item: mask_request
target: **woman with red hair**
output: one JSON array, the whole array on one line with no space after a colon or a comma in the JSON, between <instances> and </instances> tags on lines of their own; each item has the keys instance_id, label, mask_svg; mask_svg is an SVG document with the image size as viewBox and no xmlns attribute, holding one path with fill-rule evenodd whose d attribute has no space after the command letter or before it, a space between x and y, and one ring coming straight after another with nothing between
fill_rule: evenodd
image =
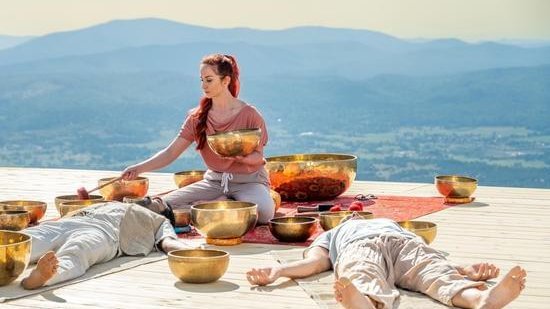
<instances>
[{"instance_id":1,"label":"woman with red hair","mask_svg":"<svg viewBox=\"0 0 550 309\"><path fill-rule=\"evenodd\" d=\"M275 206L269 191L269 178L264 166L265 162L263 151L268 139L266 127L263 118L256 108L238 99L239 89L239 70L235 57L228 55L214 54L203 57L200 67L201 84L204 94L198 106L190 111L178 135L168 146L145 161L128 167L122 173L123 178L127 180L135 179L139 174L163 168L175 160L194 142L208 169L202 181L181 188L161 198L145 199L142 204L152 210L170 217L172 208L188 208L195 202L222 199L232 199L241 201L252 202L258 205L258 223L267 223L274 215ZM212 151L206 141L206 136L215 133L252 128L260 128L262 133L260 144L254 152L245 157L221 157Z\"/></svg>"}]
</instances>

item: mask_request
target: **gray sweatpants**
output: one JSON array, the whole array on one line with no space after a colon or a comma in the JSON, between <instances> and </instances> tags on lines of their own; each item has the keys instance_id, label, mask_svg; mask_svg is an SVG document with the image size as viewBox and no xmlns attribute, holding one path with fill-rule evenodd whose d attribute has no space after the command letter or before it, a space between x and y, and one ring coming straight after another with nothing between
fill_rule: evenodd
<instances>
[{"instance_id":1,"label":"gray sweatpants","mask_svg":"<svg viewBox=\"0 0 550 309\"><path fill-rule=\"evenodd\" d=\"M400 296L396 286L409 290L423 293L447 305L452 306L452 298L463 289L484 286L483 282L470 281L464 278L449 261L447 261L441 252L416 239L410 239L397 235L384 235L376 237L357 241L347 246L339 255L334 267L337 278L346 277L365 295L378 302L377 308L393 308L394 301Z\"/></svg>"},{"instance_id":2,"label":"gray sweatpants","mask_svg":"<svg viewBox=\"0 0 550 309\"><path fill-rule=\"evenodd\" d=\"M78 277L84 274L88 268L95 264L106 262L116 257L118 252L118 245L114 237L107 234L103 228L98 228L97 226L86 221L71 218L54 221L41 222L39 226L28 228L24 232L32 236L31 263L35 263L43 255L49 251L55 251L57 257L59 262L57 274L45 284L51 285Z\"/></svg>"},{"instance_id":3,"label":"gray sweatpants","mask_svg":"<svg viewBox=\"0 0 550 309\"><path fill-rule=\"evenodd\" d=\"M175 209L182 208L189 208L198 201L209 201L224 198L233 199L238 201L251 202L258 205L258 223L267 223L274 217L275 205L269 191L269 180L267 172L263 167L259 171L249 174L239 174L221 173L208 170L205 174L203 180L179 189L163 197L162 200L167 203Z\"/></svg>"}]
</instances>

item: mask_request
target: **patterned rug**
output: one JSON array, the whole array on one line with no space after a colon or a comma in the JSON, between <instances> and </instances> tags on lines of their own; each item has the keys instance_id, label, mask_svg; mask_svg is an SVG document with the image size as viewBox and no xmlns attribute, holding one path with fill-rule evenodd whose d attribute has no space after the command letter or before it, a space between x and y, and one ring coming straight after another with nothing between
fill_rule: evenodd
<instances>
[{"instance_id":1,"label":"patterned rug","mask_svg":"<svg viewBox=\"0 0 550 309\"><path fill-rule=\"evenodd\" d=\"M443 197L417 197L395 196L378 196L377 198L362 201L365 210L373 213L375 218L388 218L397 221L401 221L410 220L454 206L456 204L445 204ZM243 242L252 243L277 244L281 244L303 246L307 246L320 234L324 230L318 225L317 230L308 241L300 243L288 243L279 241L270 233L268 225L261 225L246 234L243 238ZM283 202L281 206L276 213L276 217L285 216L293 216L296 212L296 206L314 206L320 203L340 204L345 208L352 202L357 200L355 196L344 196L339 197L331 201L315 202ZM185 239L194 239L203 237L194 229L187 233L178 234L179 237Z\"/></svg>"}]
</instances>

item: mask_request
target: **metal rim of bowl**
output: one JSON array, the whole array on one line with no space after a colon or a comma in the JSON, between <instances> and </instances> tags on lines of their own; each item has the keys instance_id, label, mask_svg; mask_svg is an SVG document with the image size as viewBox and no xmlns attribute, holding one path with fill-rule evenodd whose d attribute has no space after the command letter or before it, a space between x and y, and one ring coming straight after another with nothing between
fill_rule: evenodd
<instances>
[{"instance_id":1,"label":"metal rim of bowl","mask_svg":"<svg viewBox=\"0 0 550 309\"><path fill-rule=\"evenodd\" d=\"M202 174L206 173L206 170L189 170L185 171L175 172L174 175L198 175L202 173Z\"/></svg>"},{"instance_id":2,"label":"metal rim of bowl","mask_svg":"<svg viewBox=\"0 0 550 309\"><path fill-rule=\"evenodd\" d=\"M177 249L168 252L167 255L174 258L182 258L203 259L221 259L229 256L229 253L225 251L221 250L213 249ZM176 252L184 252L188 251L199 251L212 252L221 253L220 255L210 256L182 256L174 254Z\"/></svg>"},{"instance_id":3,"label":"metal rim of bowl","mask_svg":"<svg viewBox=\"0 0 550 309\"><path fill-rule=\"evenodd\" d=\"M351 154L333 153L300 153L298 154L286 155L267 157L266 160L269 163L294 163L311 161L318 162L335 162L350 161L357 160L357 156ZM332 159L314 159L312 158L308 159L304 159L284 160L289 159L297 157L302 157L300 156L308 157L321 156L334 157L338 157L342 159L330 158Z\"/></svg>"},{"instance_id":4,"label":"metal rim of bowl","mask_svg":"<svg viewBox=\"0 0 550 309\"><path fill-rule=\"evenodd\" d=\"M222 201L225 203L246 203L250 204L250 205L237 208L211 208L213 209L207 208L197 208L197 206L212 204L216 204L216 202L200 203L202 204L192 205L189 210L213 211L230 210L244 210L253 208L257 208L257 204L249 202L235 201Z\"/></svg>"},{"instance_id":5,"label":"metal rim of bowl","mask_svg":"<svg viewBox=\"0 0 550 309\"><path fill-rule=\"evenodd\" d=\"M10 244L0 244L0 248L3 248L16 245L23 244L27 242L31 242L32 238L29 234L22 232L18 231L4 230L0 230L0 232L7 233L18 234L22 235L27 238L26 239L19 242L15 242Z\"/></svg>"},{"instance_id":6,"label":"metal rim of bowl","mask_svg":"<svg viewBox=\"0 0 550 309\"><path fill-rule=\"evenodd\" d=\"M340 212L329 212L331 211L325 212L321 212L320 211L319 216L343 216L352 215L353 213L357 213L361 216L375 215L371 212L367 211L356 211L344 210Z\"/></svg>"},{"instance_id":7,"label":"metal rim of bowl","mask_svg":"<svg viewBox=\"0 0 550 309\"><path fill-rule=\"evenodd\" d=\"M290 224L308 224L315 223L319 221L317 218L311 217L279 217L277 218L273 218L269 220L269 223L272 224L279 224L283 225ZM293 222L286 222L283 220L287 218L292 218L294 219L301 218L297 220L303 220L305 221ZM283 221L278 221L278 220L282 220Z\"/></svg>"},{"instance_id":8,"label":"metal rim of bowl","mask_svg":"<svg viewBox=\"0 0 550 309\"><path fill-rule=\"evenodd\" d=\"M3 200L5 201L0 201L0 205L3 206L47 206L47 203L42 201L32 200ZM22 204L30 204L32 203L34 205L19 205Z\"/></svg>"},{"instance_id":9,"label":"metal rim of bowl","mask_svg":"<svg viewBox=\"0 0 550 309\"><path fill-rule=\"evenodd\" d=\"M251 128L249 129L243 129L230 131L222 132L218 132L213 134L207 135L207 137L211 137L218 136L226 134L230 134L245 133L254 132L259 131L257 132L261 133L261 129L259 128Z\"/></svg>"},{"instance_id":10,"label":"metal rim of bowl","mask_svg":"<svg viewBox=\"0 0 550 309\"><path fill-rule=\"evenodd\" d=\"M453 183L477 183L478 181L477 179L472 177L460 175L438 175L434 177L436 181L442 182ZM447 179L445 178L456 178L460 180L456 181L458 180Z\"/></svg>"},{"instance_id":11,"label":"metal rim of bowl","mask_svg":"<svg viewBox=\"0 0 550 309\"><path fill-rule=\"evenodd\" d=\"M126 180L122 179L118 181L125 182L130 182L137 181L148 180L148 178L147 177L139 176L138 177L132 180ZM114 178L115 178L119 176L114 176L112 177L100 178L99 181L108 181L113 179Z\"/></svg>"},{"instance_id":12,"label":"metal rim of bowl","mask_svg":"<svg viewBox=\"0 0 550 309\"><path fill-rule=\"evenodd\" d=\"M429 227L418 228L410 227L415 231L423 231L438 227L437 226L437 224L433 222L429 221L416 221L410 220L408 221L413 223L427 224L428 226ZM408 222L406 221L401 221L404 222ZM404 226L403 228L405 228Z\"/></svg>"}]
</instances>

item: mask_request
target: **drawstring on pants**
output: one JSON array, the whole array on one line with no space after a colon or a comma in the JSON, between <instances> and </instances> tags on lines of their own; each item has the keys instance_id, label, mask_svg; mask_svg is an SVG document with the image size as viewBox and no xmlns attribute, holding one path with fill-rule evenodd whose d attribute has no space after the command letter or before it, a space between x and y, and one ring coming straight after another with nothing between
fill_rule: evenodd
<instances>
[{"instance_id":1,"label":"drawstring on pants","mask_svg":"<svg viewBox=\"0 0 550 309\"><path fill-rule=\"evenodd\" d=\"M226 194L229 192L229 181L233 179L233 175L230 173L223 172L222 174L221 181L221 185L223 188L223 193Z\"/></svg>"}]
</instances>

